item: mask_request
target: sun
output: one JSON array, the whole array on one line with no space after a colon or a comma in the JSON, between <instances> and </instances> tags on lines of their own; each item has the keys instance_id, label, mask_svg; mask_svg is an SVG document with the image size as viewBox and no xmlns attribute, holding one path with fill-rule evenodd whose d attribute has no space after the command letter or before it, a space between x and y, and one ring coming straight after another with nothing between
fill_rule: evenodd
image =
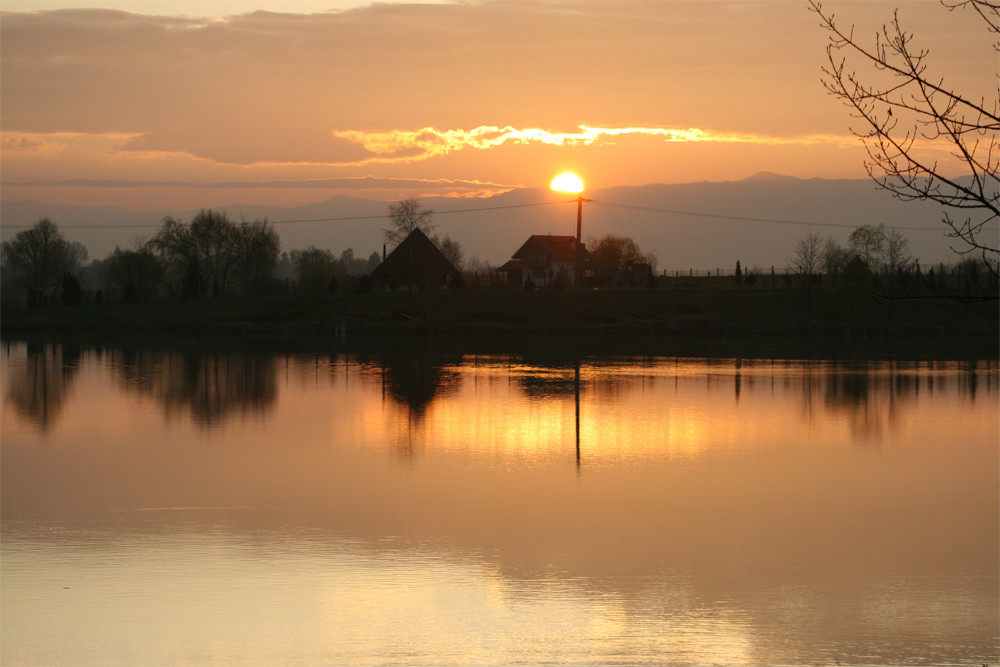
<instances>
[{"instance_id":1,"label":"sun","mask_svg":"<svg viewBox=\"0 0 1000 667\"><path fill-rule=\"evenodd\" d=\"M574 174L568 172L564 172L555 177L550 186L551 190L573 193L578 193L584 191L584 185L581 179Z\"/></svg>"}]
</instances>

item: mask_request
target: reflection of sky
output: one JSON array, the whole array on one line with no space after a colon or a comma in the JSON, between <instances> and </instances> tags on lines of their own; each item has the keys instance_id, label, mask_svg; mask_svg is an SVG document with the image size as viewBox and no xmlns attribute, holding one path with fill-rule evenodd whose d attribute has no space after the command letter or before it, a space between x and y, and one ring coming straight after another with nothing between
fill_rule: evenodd
<instances>
[{"instance_id":1,"label":"reflection of sky","mask_svg":"<svg viewBox=\"0 0 1000 667\"><path fill-rule=\"evenodd\" d=\"M984 662L978 653L996 646L998 511L998 388L996 364L978 366L974 393L964 366L873 365L862 369L747 361L650 360L640 367L584 360L580 369L581 467L575 465L575 370L482 358L446 369L449 386L419 414L384 388L381 368L356 358L292 356L273 360L275 380L260 383L273 397L249 410L234 409L209 430L179 403L167 414L155 392L132 390L115 375L114 355L86 354L65 389L59 416L44 431L6 398L19 357L4 358L2 495L5 657L25 640L99 651L101 632L128 626L145 640L119 645L136 664L150 646L178 646L177 660L222 660L245 649L265 662L293 646L345 663L364 664L373 651L396 663L431 662L544 662L551 657L642 662L652 654L697 663L851 662L852 641L883 661ZM57 617L63 629L55 636L36 619ZM137 616L127 605L138 600L151 605Z\"/></svg>"},{"instance_id":2,"label":"reflection of sky","mask_svg":"<svg viewBox=\"0 0 1000 667\"><path fill-rule=\"evenodd\" d=\"M601 662L609 659L645 662L651 657L731 664L747 663L751 646L746 620L730 609L700 609L681 576L670 580L639 604L658 607L644 610L618 591L581 589L580 583L554 577L522 582L505 577L488 563L424 549L376 551L349 540L290 539L289 535L271 535L265 543L222 532L206 534L180 531L168 534L143 534L106 540L91 534L62 535L58 541L7 544L4 559L5 596L16 615L5 619L5 664L55 660L73 655L75 664L161 664L165 658L198 664L244 660L258 664L286 664L290 655L325 664L531 664L551 661L555 655L565 663ZM81 578L77 562L95 556L106 564ZM36 597L38 582L52 582L55 595L42 599ZM17 651L20 646L42 647L36 654ZM59 631L53 631L52 616L59 618ZM137 609L136 598L148 605Z\"/></svg>"}]
</instances>

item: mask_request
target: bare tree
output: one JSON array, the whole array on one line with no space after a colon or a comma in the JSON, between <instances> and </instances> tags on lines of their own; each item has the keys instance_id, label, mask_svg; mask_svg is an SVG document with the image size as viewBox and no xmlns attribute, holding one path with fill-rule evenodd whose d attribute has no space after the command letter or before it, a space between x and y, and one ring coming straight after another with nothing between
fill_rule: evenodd
<instances>
[{"instance_id":1,"label":"bare tree","mask_svg":"<svg viewBox=\"0 0 1000 667\"><path fill-rule=\"evenodd\" d=\"M153 297L162 282L166 267L147 244L137 244L138 248L131 250L123 250L117 247L103 262L102 267L105 279L109 285L119 290L123 300L127 302L144 302Z\"/></svg>"},{"instance_id":2,"label":"bare tree","mask_svg":"<svg viewBox=\"0 0 1000 667\"><path fill-rule=\"evenodd\" d=\"M370 274L381 262L382 258L377 252L373 252L368 258L364 270L366 274Z\"/></svg>"},{"instance_id":3,"label":"bare tree","mask_svg":"<svg viewBox=\"0 0 1000 667\"><path fill-rule=\"evenodd\" d=\"M238 234L235 224L229 220L225 213L204 209L196 213L189 226L190 240L207 278L211 281L212 296L221 296L225 294L229 274L237 260L238 246L237 242Z\"/></svg>"},{"instance_id":4,"label":"bare tree","mask_svg":"<svg viewBox=\"0 0 1000 667\"><path fill-rule=\"evenodd\" d=\"M848 245L851 253L862 262L865 269L874 272L879 270L885 258L886 232L884 225L864 225L855 229L849 236Z\"/></svg>"},{"instance_id":5,"label":"bare tree","mask_svg":"<svg viewBox=\"0 0 1000 667\"><path fill-rule=\"evenodd\" d=\"M1000 251L996 225L1000 217L1000 143L1000 85L993 100L959 92L928 71L928 50L915 45L914 34L905 30L897 12L867 46L850 28L843 28L818 0L809 3L831 36L827 48L828 64L823 68L825 88L851 109L860 126L851 129L864 143L868 155L865 165L870 176L883 188L902 200L928 200L945 206L943 221L949 230L947 235L960 241L957 253L980 252L991 273L997 274ZM947 11L971 11L986 32L1000 36L1000 4L986 0L941 0ZM940 143L949 146L953 157L969 176L953 177L954 160L945 165L926 157L925 146ZM1000 38L993 47L1000 52Z\"/></svg>"},{"instance_id":6,"label":"bare tree","mask_svg":"<svg viewBox=\"0 0 1000 667\"><path fill-rule=\"evenodd\" d=\"M309 294L319 294L328 292L337 271L337 261L330 250L321 249L311 245L303 250L291 250L290 255L291 261L296 268L300 292Z\"/></svg>"},{"instance_id":7,"label":"bare tree","mask_svg":"<svg viewBox=\"0 0 1000 667\"><path fill-rule=\"evenodd\" d=\"M447 235L441 240L434 239L441 252L458 271L463 271L465 262L464 255L464 251L459 242Z\"/></svg>"},{"instance_id":8,"label":"bare tree","mask_svg":"<svg viewBox=\"0 0 1000 667\"><path fill-rule=\"evenodd\" d=\"M265 279L271 276L276 266L280 249L280 241L277 234L267 221L242 222L238 224L230 220L225 212L203 209L187 224L170 217L164 219L158 232L150 242L150 247L159 252L177 278L182 275L184 283L200 282L203 277L209 281L209 288L214 296L226 295L229 280L234 275L238 278L244 293L259 291ZM200 287L193 292L201 294Z\"/></svg>"},{"instance_id":9,"label":"bare tree","mask_svg":"<svg viewBox=\"0 0 1000 667\"><path fill-rule=\"evenodd\" d=\"M235 227L234 242L236 247L235 254L235 266L243 295L261 294L268 280L272 278L277 267L280 250L280 239L276 232L266 219L262 221L244 221Z\"/></svg>"},{"instance_id":10,"label":"bare tree","mask_svg":"<svg viewBox=\"0 0 1000 667\"><path fill-rule=\"evenodd\" d=\"M796 246L795 254L792 261L792 267L798 273L808 277L817 273L821 265L823 254L822 240L819 234L814 232L809 234L806 238L800 240Z\"/></svg>"},{"instance_id":11,"label":"bare tree","mask_svg":"<svg viewBox=\"0 0 1000 667\"><path fill-rule=\"evenodd\" d=\"M885 259L887 271L891 274L895 275L899 270L911 264L912 260L908 248L908 241L903 233L894 229L887 232L885 240Z\"/></svg>"},{"instance_id":12,"label":"bare tree","mask_svg":"<svg viewBox=\"0 0 1000 667\"><path fill-rule=\"evenodd\" d=\"M54 301L61 284L64 273L74 270L87 256L86 250L81 244L67 242L57 224L46 218L42 218L34 226L15 235L12 240L3 242L0 248L3 263L14 271L15 279L27 292L29 306Z\"/></svg>"},{"instance_id":13,"label":"bare tree","mask_svg":"<svg viewBox=\"0 0 1000 667\"><path fill-rule=\"evenodd\" d=\"M389 212L390 224L389 228L383 229L386 241L389 245L394 247L404 240L411 233L418 228L429 236L436 226L432 222L433 210L425 209L417 198L408 198L388 206Z\"/></svg>"}]
</instances>

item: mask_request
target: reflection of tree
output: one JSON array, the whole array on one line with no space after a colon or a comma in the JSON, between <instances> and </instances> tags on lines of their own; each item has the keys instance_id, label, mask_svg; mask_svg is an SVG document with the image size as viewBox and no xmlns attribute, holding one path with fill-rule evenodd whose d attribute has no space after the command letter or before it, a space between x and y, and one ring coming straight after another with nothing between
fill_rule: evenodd
<instances>
[{"instance_id":1,"label":"reflection of tree","mask_svg":"<svg viewBox=\"0 0 1000 667\"><path fill-rule=\"evenodd\" d=\"M921 392L951 391L948 386L954 382L958 395L974 400L979 380L975 362L957 366L952 362L946 362L938 368L929 367L923 372L914 372L918 368L907 364L867 364L845 365L825 374L824 383L824 402L831 413L845 415L849 420L852 430L859 439L869 441L877 440L885 428L895 423L903 406L917 399ZM805 399L809 400L808 394L804 394Z\"/></svg>"},{"instance_id":2,"label":"reflection of tree","mask_svg":"<svg viewBox=\"0 0 1000 667\"><path fill-rule=\"evenodd\" d=\"M10 377L7 389L7 400L22 417L36 425L44 432L54 425L65 402L69 388L78 371L81 352L79 347L28 343L26 360L23 367L8 366Z\"/></svg>"},{"instance_id":3,"label":"reflection of tree","mask_svg":"<svg viewBox=\"0 0 1000 667\"><path fill-rule=\"evenodd\" d=\"M112 351L112 366L125 389L152 396L161 402L169 417L189 409L195 423L205 426L219 425L234 414L258 414L268 411L277 398L275 357L249 354L207 354L147 352L131 350Z\"/></svg>"},{"instance_id":4,"label":"reflection of tree","mask_svg":"<svg viewBox=\"0 0 1000 667\"><path fill-rule=\"evenodd\" d=\"M422 422L431 403L439 396L451 392L459 383L459 374L452 369L453 364L460 363L462 357L446 353L443 348L428 341L409 341L393 344L371 355L370 362L381 367L383 398L387 397L405 409L405 418L397 422L394 442L395 452L405 459L413 459L415 446L422 440Z\"/></svg>"},{"instance_id":5,"label":"reflection of tree","mask_svg":"<svg viewBox=\"0 0 1000 667\"><path fill-rule=\"evenodd\" d=\"M443 350L435 346L412 343L403 345L394 345L378 353L375 358L383 370L384 385L390 397L398 403L406 406L418 420L423 418L428 407L440 393L445 393L453 389L458 379L458 375L447 367L450 362L449 357Z\"/></svg>"},{"instance_id":6,"label":"reflection of tree","mask_svg":"<svg viewBox=\"0 0 1000 667\"><path fill-rule=\"evenodd\" d=\"M845 414L848 418L853 432L859 437L865 440L877 440L883 429L883 421L887 418L879 399L883 394L879 390L884 383L877 380L864 370L860 369L852 372L829 374L826 379L824 401L831 412Z\"/></svg>"}]
</instances>

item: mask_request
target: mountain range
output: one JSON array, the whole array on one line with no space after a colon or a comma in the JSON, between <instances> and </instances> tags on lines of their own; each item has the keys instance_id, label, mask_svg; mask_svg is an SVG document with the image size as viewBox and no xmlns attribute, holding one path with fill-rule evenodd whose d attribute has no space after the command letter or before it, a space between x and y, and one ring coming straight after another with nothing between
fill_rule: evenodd
<instances>
[{"instance_id":1,"label":"mountain range","mask_svg":"<svg viewBox=\"0 0 1000 667\"><path fill-rule=\"evenodd\" d=\"M731 271L739 260L745 268L783 267L789 264L799 240L814 232L845 245L851 230L866 223L904 229L911 254L923 263L958 261L941 219L942 207L926 202L901 202L878 188L870 179L802 179L763 172L741 181L615 187L587 192L582 214L583 240L612 233L633 238L643 251L657 255L659 271ZM434 211L435 233L459 241L467 256L497 265L504 263L531 234L575 235L578 205L572 196L536 188L515 190L487 199L433 198L422 203ZM293 207L240 204L205 206L225 210L232 220L269 219L281 237L283 251L315 245L338 254L350 247L358 258L382 252L388 202L337 196L314 203ZM131 247L136 238L151 238L166 215L189 221L197 211L133 211L122 208L56 205L30 201L1 201L0 206L0 237L6 241L24 226L46 216L60 225L68 239L85 244L91 259L102 259L117 246Z\"/></svg>"}]
</instances>

